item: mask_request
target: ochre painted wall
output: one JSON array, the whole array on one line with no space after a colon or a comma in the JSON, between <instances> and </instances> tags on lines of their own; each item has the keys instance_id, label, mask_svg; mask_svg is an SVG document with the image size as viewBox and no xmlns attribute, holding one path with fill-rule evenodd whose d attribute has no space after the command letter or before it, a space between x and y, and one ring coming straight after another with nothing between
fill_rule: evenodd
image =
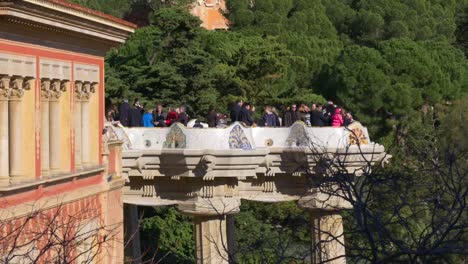
<instances>
[{"instance_id":1,"label":"ochre painted wall","mask_svg":"<svg viewBox=\"0 0 468 264\"><path fill-rule=\"evenodd\" d=\"M38 80L40 75L39 68L40 59L59 60L79 64L93 65L99 67L99 84L95 92L91 96L89 109L90 111L89 123L90 133L90 143L91 148L90 153L92 163L96 165L102 163L102 143L101 132L103 128L104 104L104 58L83 54L48 48L40 46L4 40L0 40L0 51L20 55L35 56L37 65L36 80L31 82L31 90L25 91L22 105L23 129L22 136L24 139L21 146L22 150L24 167L23 170L27 178L32 178L40 176L37 172L40 172L40 156L37 155L36 147L40 147L40 140L35 140L40 137L40 125L36 124L40 115L40 110L38 103L41 88ZM68 172L72 171L73 161L72 162L73 124L72 118L74 81L73 74L70 82L67 86L67 91L63 93L60 99L60 121L61 131L59 139L49 139L52 140L59 140L61 149L61 158L60 163L62 172Z\"/></svg>"}]
</instances>

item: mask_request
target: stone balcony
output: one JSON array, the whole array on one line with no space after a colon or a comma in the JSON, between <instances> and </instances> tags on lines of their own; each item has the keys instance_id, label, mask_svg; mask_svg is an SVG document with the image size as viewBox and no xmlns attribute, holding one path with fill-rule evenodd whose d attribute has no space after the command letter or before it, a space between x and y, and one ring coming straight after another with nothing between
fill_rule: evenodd
<instances>
[{"instance_id":1,"label":"stone balcony","mask_svg":"<svg viewBox=\"0 0 468 264\"><path fill-rule=\"evenodd\" d=\"M216 196L270 202L297 200L307 192L306 175L312 176L321 170L321 162L327 159L338 159L349 172L355 174L370 162L373 164L382 160L385 154L383 146L371 142L366 128L356 123L347 128L317 127L308 127L299 121L289 128L244 127L239 122L222 129L214 128L196 129L176 124L169 128L112 128L119 137L125 142L123 148L123 177L127 179L125 198L126 203L149 205L153 206L175 204L183 207L186 203L199 197L212 198Z\"/></svg>"},{"instance_id":2,"label":"stone balcony","mask_svg":"<svg viewBox=\"0 0 468 264\"><path fill-rule=\"evenodd\" d=\"M116 137L124 142L122 153L122 173L127 182L124 188L124 202L128 204L148 206L176 205L181 212L194 216L194 221L200 232L205 233L217 226L224 231L216 235L221 239L227 227L219 223L226 222L227 217L237 213L242 199L264 202L298 201L300 206L310 211L327 213L313 214L320 219L330 219L330 212L335 216L340 210L352 208L348 202L337 196L326 194L320 191L326 177L332 178L336 170L330 169L330 164L339 165L342 173L359 176L373 165L384 160L385 156L384 147L371 141L366 128L357 122L347 127L336 128L330 127L307 127L303 122L296 122L293 126L285 128L245 127L239 122L225 128L187 128L177 123L168 128L127 128L108 126ZM219 252L207 254L205 250L197 255L198 263L228 263L228 257ZM196 243L202 248L210 248L208 241L202 239Z\"/></svg>"}]
</instances>

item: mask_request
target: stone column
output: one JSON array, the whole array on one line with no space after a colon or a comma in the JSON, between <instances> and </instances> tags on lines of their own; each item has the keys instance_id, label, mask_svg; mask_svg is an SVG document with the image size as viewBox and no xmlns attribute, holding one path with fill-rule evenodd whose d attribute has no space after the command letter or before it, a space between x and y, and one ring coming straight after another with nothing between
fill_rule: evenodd
<instances>
[{"instance_id":1,"label":"stone column","mask_svg":"<svg viewBox=\"0 0 468 264\"><path fill-rule=\"evenodd\" d=\"M226 219L225 215L218 215L214 216L194 216L195 233L197 264L216 264L229 263L229 247L226 224Z\"/></svg>"},{"instance_id":2,"label":"stone column","mask_svg":"<svg viewBox=\"0 0 468 264\"><path fill-rule=\"evenodd\" d=\"M82 118L82 110L81 112L82 104L82 95L83 97L82 88L83 84L78 80L75 84L75 90L74 113L74 134L75 140L74 138L75 146L74 145L75 153L75 170L82 170L82 122L81 124Z\"/></svg>"},{"instance_id":3,"label":"stone column","mask_svg":"<svg viewBox=\"0 0 468 264\"><path fill-rule=\"evenodd\" d=\"M226 215L226 227L227 243L229 251L229 257L230 263L237 263L236 252L237 254L237 247L235 233L235 215L233 214L229 214L231 215Z\"/></svg>"},{"instance_id":4,"label":"stone column","mask_svg":"<svg viewBox=\"0 0 468 264\"><path fill-rule=\"evenodd\" d=\"M8 102L10 95L10 78L7 76L2 76L0 80L0 186L7 186L9 183L9 126L9 119Z\"/></svg>"},{"instance_id":5,"label":"stone column","mask_svg":"<svg viewBox=\"0 0 468 264\"><path fill-rule=\"evenodd\" d=\"M319 185L310 189L307 194L300 198L298 205L309 212L311 217L311 252L312 256L311 261L312 264L324 263L337 264L342 264L346 263L345 248L345 244L343 232L343 223L342 218L339 212L346 209L351 209L352 206L348 200L343 198L347 196L341 191L337 185Z\"/></svg>"},{"instance_id":6,"label":"stone column","mask_svg":"<svg viewBox=\"0 0 468 264\"><path fill-rule=\"evenodd\" d=\"M322 210L310 211L311 231L311 242L312 240L311 251L312 255L311 262L313 264L325 263L338 264L345 264L346 262L343 229L343 224L342 217L338 213Z\"/></svg>"},{"instance_id":7,"label":"stone column","mask_svg":"<svg viewBox=\"0 0 468 264\"><path fill-rule=\"evenodd\" d=\"M131 204L124 204L124 229L125 242L128 246L125 246L125 256L131 258L131 264L138 264L142 262L141 248L140 241L139 225L138 206Z\"/></svg>"},{"instance_id":8,"label":"stone column","mask_svg":"<svg viewBox=\"0 0 468 264\"><path fill-rule=\"evenodd\" d=\"M50 85L51 83L49 79L42 79L41 82L41 177L48 176L50 172L49 151L49 114L49 101L51 97Z\"/></svg>"},{"instance_id":9,"label":"stone column","mask_svg":"<svg viewBox=\"0 0 468 264\"><path fill-rule=\"evenodd\" d=\"M16 183L24 181L25 177L23 170L22 157L23 140L22 117L22 98L25 89L29 89L28 82L22 82L24 81L22 77L12 77L11 82L12 87L10 99L9 104L9 151L10 181L12 183Z\"/></svg>"},{"instance_id":10,"label":"stone column","mask_svg":"<svg viewBox=\"0 0 468 264\"><path fill-rule=\"evenodd\" d=\"M50 87L51 93L49 104L49 133L50 141L49 139L50 170L50 174L56 174L60 172L61 159L60 142L60 98L62 91L65 91L65 85L59 80L53 80Z\"/></svg>"},{"instance_id":11,"label":"stone column","mask_svg":"<svg viewBox=\"0 0 468 264\"><path fill-rule=\"evenodd\" d=\"M84 82L82 88L83 93L81 103L81 138L82 142L81 146L82 156L82 166L85 167L90 166L92 162L91 158L90 133L90 129L89 122L90 124L89 100L91 95L92 89L90 82Z\"/></svg>"}]
</instances>

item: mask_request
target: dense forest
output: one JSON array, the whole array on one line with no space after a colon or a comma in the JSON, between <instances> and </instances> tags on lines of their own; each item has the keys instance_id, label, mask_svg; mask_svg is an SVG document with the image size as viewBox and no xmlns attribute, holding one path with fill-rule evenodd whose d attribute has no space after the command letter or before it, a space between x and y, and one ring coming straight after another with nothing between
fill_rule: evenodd
<instances>
[{"instance_id":1,"label":"dense forest","mask_svg":"<svg viewBox=\"0 0 468 264\"><path fill-rule=\"evenodd\" d=\"M190 15L187 7L189 0L170 1L150 0L73 0L78 3L134 22L141 26L124 45L109 52L106 59L106 95L108 104L115 104L126 98L139 97L147 106L159 103L188 105L190 116L203 117L213 105L223 112L235 98L243 98L260 107L268 104L280 107L295 102L315 103L331 100L353 112L355 118L368 127L372 140L384 144L393 157L389 166L372 174L379 183L368 190L372 195L365 205L380 220L366 225L376 228L365 231L378 233L379 226L372 225L394 216L395 207L405 212L388 227L388 232L376 235L377 240L393 241L388 249L385 243L373 246L374 236L361 233L355 213L345 217L346 229L356 231L346 235L352 247L347 252L351 263L463 263L467 254L467 153L468 59L468 0L227 0L228 10L225 14L232 23L229 31L208 31L200 27L199 19ZM310 240L308 233L308 216L292 203L278 205L243 202L241 213L236 216L236 235L240 253L237 260L241 263L301 263L306 259ZM160 263L193 263L193 246L191 224L173 208L142 209L146 217L142 220L143 240L149 258L163 258ZM445 178L453 179L452 183L444 185Z\"/></svg>"}]
</instances>

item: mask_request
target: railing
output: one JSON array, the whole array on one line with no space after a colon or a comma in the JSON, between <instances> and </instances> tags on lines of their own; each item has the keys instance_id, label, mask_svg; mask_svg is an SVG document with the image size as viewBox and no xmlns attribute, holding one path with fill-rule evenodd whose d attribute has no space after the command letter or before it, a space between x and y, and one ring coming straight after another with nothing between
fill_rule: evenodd
<instances>
[{"instance_id":1,"label":"railing","mask_svg":"<svg viewBox=\"0 0 468 264\"><path fill-rule=\"evenodd\" d=\"M308 127L302 122L297 122L290 127L280 127L276 128L262 127L247 127L237 122L225 128L189 128L177 123L167 128L127 128L110 126L116 137L125 142L123 148L125 152L148 150L173 149L200 149L223 150L252 150L266 148L304 148L308 147L323 148L345 148L354 145L372 145L368 135L367 129L357 122L354 123L347 127L333 128L335 127Z\"/></svg>"}]
</instances>

